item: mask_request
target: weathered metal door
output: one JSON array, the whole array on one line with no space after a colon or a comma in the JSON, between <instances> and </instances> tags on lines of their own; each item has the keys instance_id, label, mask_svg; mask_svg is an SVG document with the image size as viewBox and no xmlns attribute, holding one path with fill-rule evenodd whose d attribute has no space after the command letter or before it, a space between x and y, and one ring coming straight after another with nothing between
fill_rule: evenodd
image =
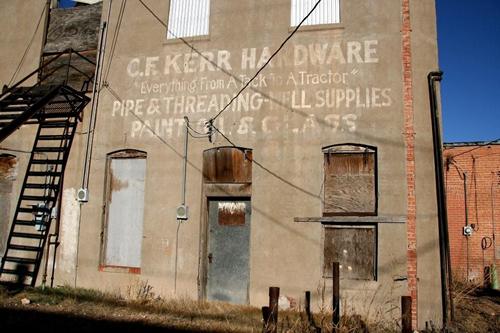
<instances>
[{"instance_id":1,"label":"weathered metal door","mask_svg":"<svg viewBox=\"0 0 500 333\"><path fill-rule=\"evenodd\" d=\"M109 170L108 208L107 231L106 248L104 260L104 264L111 266L134 267L138 268L141 267L141 252L143 232L144 195L146 162L146 158L111 158Z\"/></svg>"},{"instance_id":2,"label":"weathered metal door","mask_svg":"<svg viewBox=\"0 0 500 333\"><path fill-rule=\"evenodd\" d=\"M251 209L250 200L213 200L209 202L208 245L208 257L207 296L208 300L212 300L223 301L240 304L248 304L249 273L250 233Z\"/></svg>"}]
</instances>

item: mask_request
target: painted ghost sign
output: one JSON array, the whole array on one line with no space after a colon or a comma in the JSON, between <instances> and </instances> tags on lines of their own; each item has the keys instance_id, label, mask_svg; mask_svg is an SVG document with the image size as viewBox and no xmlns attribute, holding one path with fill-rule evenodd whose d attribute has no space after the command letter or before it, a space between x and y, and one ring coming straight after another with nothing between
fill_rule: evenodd
<instances>
[{"instance_id":1,"label":"painted ghost sign","mask_svg":"<svg viewBox=\"0 0 500 333\"><path fill-rule=\"evenodd\" d=\"M231 105L223 115L217 119L216 127L230 135L249 136L258 134L319 135L325 131L334 132L339 131L356 132L358 119L366 112L386 109L393 104L393 90L387 86L380 86L375 82L370 82L368 73L380 63L377 40L365 40L327 43L296 44L282 51ZM200 54L192 52L130 58L126 67L127 77L132 81L136 98L114 101L111 113L112 117L129 117L131 138L153 136L151 129L158 135L168 139L182 134L183 116L188 116L198 130L203 131L206 122L228 104L233 97L270 58L273 51L268 47L258 48L243 48L237 52L226 50L205 51ZM140 117L144 123L131 116L130 112Z\"/></svg>"}]
</instances>

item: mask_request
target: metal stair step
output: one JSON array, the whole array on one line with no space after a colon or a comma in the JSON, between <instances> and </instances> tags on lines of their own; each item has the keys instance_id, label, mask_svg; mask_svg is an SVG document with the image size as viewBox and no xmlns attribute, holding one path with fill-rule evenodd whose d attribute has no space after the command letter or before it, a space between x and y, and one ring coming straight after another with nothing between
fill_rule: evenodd
<instances>
[{"instance_id":1,"label":"metal stair step","mask_svg":"<svg viewBox=\"0 0 500 333\"><path fill-rule=\"evenodd\" d=\"M35 116L35 117L47 119L56 118L66 118L78 115L76 112L70 111L48 111L44 113L37 113Z\"/></svg>"},{"instance_id":2,"label":"metal stair step","mask_svg":"<svg viewBox=\"0 0 500 333\"><path fill-rule=\"evenodd\" d=\"M23 195L19 198L22 200L29 201L55 201L55 198L52 196L45 196L27 195Z\"/></svg>"},{"instance_id":3,"label":"metal stair step","mask_svg":"<svg viewBox=\"0 0 500 333\"><path fill-rule=\"evenodd\" d=\"M5 113L9 113L16 112L21 113L25 111L29 108L29 105L23 106L12 106L10 105L6 106L2 106L0 103L0 114Z\"/></svg>"},{"instance_id":4,"label":"metal stair step","mask_svg":"<svg viewBox=\"0 0 500 333\"><path fill-rule=\"evenodd\" d=\"M19 271L15 269L9 269L5 268L0 271L2 274L19 275ZM34 272L30 271L27 271L22 273L25 274L27 276L33 277L34 276Z\"/></svg>"},{"instance_id":5,"label":"metal stair step","mask_svg":"<svg viewBox=\"0 0 500 333\"><path fill-rule=\"evenodd\" d=\"M43 249L41 247L33 246L22 245L14 244L10 244L8 248L10 250L24 251L35 252L39 252Z\"/></svg>"},{"instance_id":6,"label":"metal stair step","mask_svg":"<svg viewBox=\"0 0 500 333\"><path fill-rule=\"evenodd\" d=\"M35 147L33 150L33 152L64 152L68 149L65 147Z\"/></svg>"},{"instance_id":7,"label":"metal stair step","mask_svg":"<svg viewBox=\"0 0 500 333\"><path fill-rule=\"evenodd\" d=\"M0 119L3 120L12 120L18 118L22 112L15 114L0 114Z\"/></svg>"},{"instance_id":8,"label":"metal stair step","mask_svg":"<svg viewBox=\"0 0 500 333\"><path fill-rule=\"evenodd\" d=\"M69 135L39 135L38 138L39 141L52 140L66 140L71 138L71 136Z\"/></svg>"},{"instance_id":9,"label":"metal stair step","mask_svg":"<svg viewBox=\"0 0 500 333\"><path fill-rule=\"evenodd\" d=\"M35 226L35 222L31 220L17 220L13 223L16 225L23 226Z\"/></svg>"},{"instance_id":10,"label":"metal stair step","mask_svg":"<svg viewBox=\"0 0 500 333\"><path fill-rule=\"evenodd\" d=\"M18 212L24 213L28 213L32 214L34 211L34 209L30 207L28 208L24 207L20 207L18 210ZM37 208L37 211L42 212L50 213L50 209L48 208Z\"/></svg>"},{"instance_id":11,"label":"metal stair step","mask_svg":"<svg viewBox=\"0 0 500 333\"><path fill-rule=\"evenodd\" d=\"M36 264L37 262L37 260L36 259L17 257L13 257L7 256L3 258L4 261L20 263L27 264Z\"/></svg>"},{"instance_id":12,"label":"metal stair step","mask_svg":"<svg viewBox=\"0 0 500 333\"><path fill-rule=\"evenodd\" d=\"M44 177L48 176L53 177L59 177L63 174L61 172L53 171L28 171L27 174L27 176L36 177Z\"/></svg>"},{"instance_id":13,"label":"metal stair step","mask_svg":"<svg viewBox=\"0 0 500 333\"><path fill-rule=\"evenodd\" d=\"M34 233L16 232L11 233L12 237L21 238L39 239L43 239L44 237L44 235L40 233Z\"/></svg>"},{"instance_id":14,"label":"metal stair step","mask_svg":"<svg viewBox=\"0 0 500 333\"><path fill-rule=\"evenodd\" d=\"M61 159L34 159L30 162L33 164L63 164L63 160Z\"/></svg>"},{"instance_id":15,"label":"metal stair step","mask_svg":"<svg viewBox=\"0 0 500 333\"><path fill-rule=\"evenodd\" d=\"M55 121L53 122L45 122L41 123L41 128L62 128L64 127L76 125L76 122L68 122L70 123L63 121Z\"/></svg>"},{"instance_id":16,"label":"metal stair step","mask_svg":"<svg viewBox=\"0 0 500 333\"><path fill-rule=\"evenodd\" d=\"M40 183L26 183L25 186L25 188L36 189L48 189L55 190L59 188L59 186L57 185L48 184Z\"/></svg>"}]
</instances>

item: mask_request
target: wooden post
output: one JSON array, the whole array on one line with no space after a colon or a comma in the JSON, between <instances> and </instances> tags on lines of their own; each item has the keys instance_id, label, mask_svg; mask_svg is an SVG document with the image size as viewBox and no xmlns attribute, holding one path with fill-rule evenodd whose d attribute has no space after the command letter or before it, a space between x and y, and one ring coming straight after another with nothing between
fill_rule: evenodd
<instances>
[{"instance_id":1,"label":"wooden post","mask_svg":"<svg viewBox=\"0 0 500 333\"><path fill-rule=\"evenodd\" d=\"M411 296L402 296L401 299L402 322L402 333L411 333L412 331L412 318L411 314L412 300Z\"/></svg>"},{"instance_id":2,"label":"wooden post","mask_svg":"<svg viewBox=\"0 0 500 333\"><path fill-rule=\"evenodd\" d=\"M334 331L337 329L340 321L340 292L339 281L340 283L339 263L334 261L332 264L332 274L333 285L332 292L332 310L333 308L332 322Z\"/></svg>"},{"instance_id":3,"label":"wooden post","mask_svg":"<svg viewBox=\"0 0 500 333\"><path fill-rule=\"evenodd\" d=\"M278 307L279 291L279 287L270 287L269 290L269 314L268 327L266 331L267 332L272 333L276 333L277 331L278 315Z\"/></svg>"}]
</instances>

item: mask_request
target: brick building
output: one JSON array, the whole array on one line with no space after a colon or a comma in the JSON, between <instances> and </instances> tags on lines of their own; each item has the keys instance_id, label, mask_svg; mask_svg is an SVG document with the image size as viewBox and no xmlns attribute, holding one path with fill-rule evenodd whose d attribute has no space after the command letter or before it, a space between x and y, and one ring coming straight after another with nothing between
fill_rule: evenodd
<instances>
[{"instance_id":1,"label":"brick building","mask_svg":"<svg viewBox=\"0 0 500 333\"><path fill-rule=\"evenodd\" d=\"M484 283L485 269L493 264L500 265L500 244L494 242L500 233L500 144L483 142L445 143L444 160L450 245L452 270L456 278L480 283Z\"/></svg>"}]
</instances>

